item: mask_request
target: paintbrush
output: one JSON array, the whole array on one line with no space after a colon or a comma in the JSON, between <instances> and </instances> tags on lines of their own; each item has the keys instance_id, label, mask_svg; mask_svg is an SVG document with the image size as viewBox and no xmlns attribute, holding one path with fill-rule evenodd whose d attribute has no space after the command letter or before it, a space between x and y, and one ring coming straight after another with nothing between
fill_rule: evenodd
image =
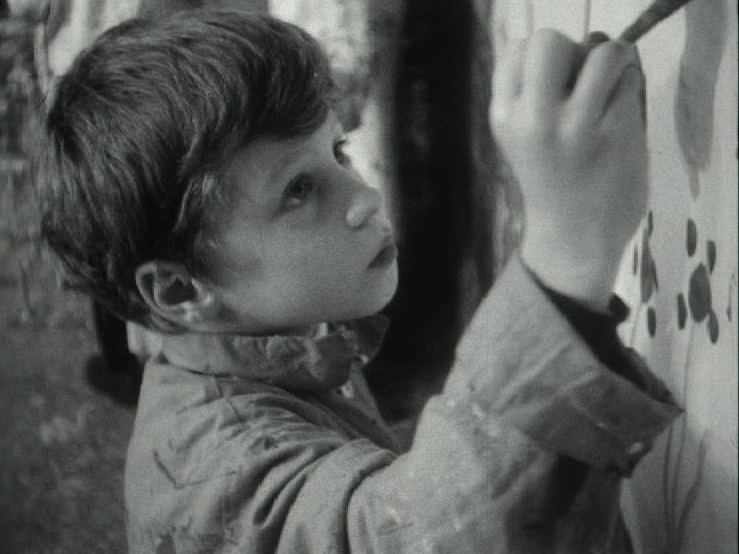
<instances>
[{"instance_id":1,"label":"paintbrush","mask_svg":"<svg viewBox=\"0 0 739 554\"><path fill-rule=\"evenodd\" d=\"M691 0L655 0L647 9L643 11L635 21L620 34L619 40L627 42L634 43L645 34L660 22L668 17L673 13Z\"/></svg>"}]
</instances>

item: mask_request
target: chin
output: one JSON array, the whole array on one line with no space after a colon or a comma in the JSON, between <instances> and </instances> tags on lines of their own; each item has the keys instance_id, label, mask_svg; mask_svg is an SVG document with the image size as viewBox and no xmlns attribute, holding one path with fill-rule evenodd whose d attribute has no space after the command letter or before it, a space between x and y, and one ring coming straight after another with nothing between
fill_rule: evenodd
<instances>
[{"instance_id":1,"label":"chin","mask_svg":"<svg viewBox=\"0 0 739 554\"><path fill-rule=\"evenodd\" d=\"M366 315L372 315L376 314L386 307L390 303L394 297L397 290L397 286L393 286L392 288L385 292L386 293L378 296L376 301Z\"/></svg>"},{"instance_id":2,"label":"chin","mask_svg":"<svg viewBox=\"0 0 739 554\"><path fill-rule=\"evenodd\" d=\"M392 291L385 295L374 298L362 305L357 305L348 311L335 318L334 321L346 321L358 319L378 314L381 310L387 306L395 295L395 288Z\"/></svg>"}]
</instances>

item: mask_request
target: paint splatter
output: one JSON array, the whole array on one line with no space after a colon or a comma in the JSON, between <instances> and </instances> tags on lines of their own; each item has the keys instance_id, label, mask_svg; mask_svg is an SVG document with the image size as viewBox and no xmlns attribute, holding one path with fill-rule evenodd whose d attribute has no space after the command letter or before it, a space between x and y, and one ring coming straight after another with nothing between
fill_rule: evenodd
<instances>
[{"instance_id":1,"label":"paint splatter","mask_svg":"<svg viewBox=\"0 0 739 554\"><path fill-rule=\"evenodd\" d=\"M696 268L691 275L689 285L688 302L691 315L696 322L700 322L704 320L711 310L711 294L709 274L705 265L701 263Z\"/></svg>"},{"instance_id":2,"label":"paint splatter","mask_svg":"<svg viewBox=\"0 0 739 554\"><path fill-rule=\"evenodd\" d=\"M719 324L718 319L712 308L709 314L707 326L710 340L714 344L716 343L719 337Z\"/></svg>"},{"instance_id":3,"label":"paint splatter","mask_svg":"<svg viewBox=\"0 0 739 554\"><path fill-rule=\"evenodd\" d=\"M647 317L646 321L647 323L647 327L650 337L654 337L656 334L657 323L656 312L653 307L650 306L647 310Z\"/></svg>"},{"instance_id":4,"label":"paint splatter","mask_svg":"<svg viewBox=\"0 0 739 554\"><path fill-rule=\"evenodd\" d=\"M708 240L706 246L706 253L709 271L711 273L713 273L716 261L716 243L712 240Z\"/></svg>"},{"instance_id":5,"label":"paint splatter","mask_svg":"<svg viewBox=\"0 0 739 554\"><path fill-rule=\"evenodd\" d=\"M632 269L633 275L636 275L638 271L638 267L639 257L638 248L636 245L634 248L633 254L633 258Z\"/></svg>"},{"instance_id":6,"label":"paint splatter","mask_svg":"<svg viewBox=\"0 0 739 554\"><path fill-rule=\"evenodd\" d=\"M686 248L688 255L692 257L696 251L697 239L697 230L695 222L690 218L686 222Z\"/></svg>"},{"instance_id":7,"label":"paint splatter","mask_svg":"<svg viewBox=\"0 0 739 554\"><path fill-rule=\"evenodd\" d=\"M641 290L641 300L645 303L649 301L655 289L658 289L656 265L652 256L650 246L648 240L648 229L643 234L641 268L640 278Z\"/></svg>"},{"instance_id":8,"label":"paint splatter","mask_svg":"<svg viewBox=\"0 0 739 554\"><path fill-rule=\"evenodd\" d=\"M677 294L677 309L678 327L680 330L684 330L687 319L687 310L684 297L682 293Z\"/></svg>"}]
</instances>

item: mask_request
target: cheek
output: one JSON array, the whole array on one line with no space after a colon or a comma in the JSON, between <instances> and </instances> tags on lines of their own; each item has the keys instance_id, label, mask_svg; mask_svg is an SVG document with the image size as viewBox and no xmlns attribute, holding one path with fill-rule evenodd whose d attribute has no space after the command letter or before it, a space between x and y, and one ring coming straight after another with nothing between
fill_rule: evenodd
<instances>
[{"instance_id":1,"label":"cheek","mask_svg":"<svg viewBox=\"0 0 739 554\"><path fill-rule=\"evenodd\" d=\"M241 240L230 240L228 244L214 242L210 249L205 251L203 259L207 265L209 277L217 283L227 286L233 286L248 280L258 279L265 271L264 258L249 241Z\"/></svg>"},{"instance_id":2,"label":"cheek","mask_svg":"<svg viewBox=\"0 0 739 554\"><path fill-rule=\"evenodd\" d=\"M325 240L302 250L296 258L296 264L293 269L298 279L302 282L306 292L312 291L315 295L330 296L337 293L337 287L344 287L351 286L351 282L357 271L353 263L351 250L346 248L345 244Z\"/></svg>"},{"instance_id":3,"label":"cheek","mask_svg":"<svg viewBox=\"0 0 739 554\"><path fill-rule=\"evenodd\" d=\"M339 226L327 226L319 232L286 233L284 237L280 239L281 247L273 259L281 272L288 274L297 273L306 279L318 277L327 278L333 275L346 275L356 263L355 261L361 252L361 245L358 241L352 240L352 236Z\"/></svg>"}]
</instances>

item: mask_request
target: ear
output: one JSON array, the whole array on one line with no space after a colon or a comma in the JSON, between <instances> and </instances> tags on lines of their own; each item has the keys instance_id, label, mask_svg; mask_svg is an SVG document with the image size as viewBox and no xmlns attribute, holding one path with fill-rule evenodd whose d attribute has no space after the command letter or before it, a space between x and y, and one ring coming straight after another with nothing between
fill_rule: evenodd
<instances>
[{"instance_id":1,"label":"ear","mask_svg":"<svg viewBox=\"0 0 739 554\"><path fill-rule=\"evenodd\" d=\"M215 319L220 309L220 303L217 297L207 285L191 275L182 265L172 262L154 260L145 263L138 267L135 276L138 289L143 298L153 312L169 321L189 329L197 330L205 327Z\"/></svg>"}]
</instances>

